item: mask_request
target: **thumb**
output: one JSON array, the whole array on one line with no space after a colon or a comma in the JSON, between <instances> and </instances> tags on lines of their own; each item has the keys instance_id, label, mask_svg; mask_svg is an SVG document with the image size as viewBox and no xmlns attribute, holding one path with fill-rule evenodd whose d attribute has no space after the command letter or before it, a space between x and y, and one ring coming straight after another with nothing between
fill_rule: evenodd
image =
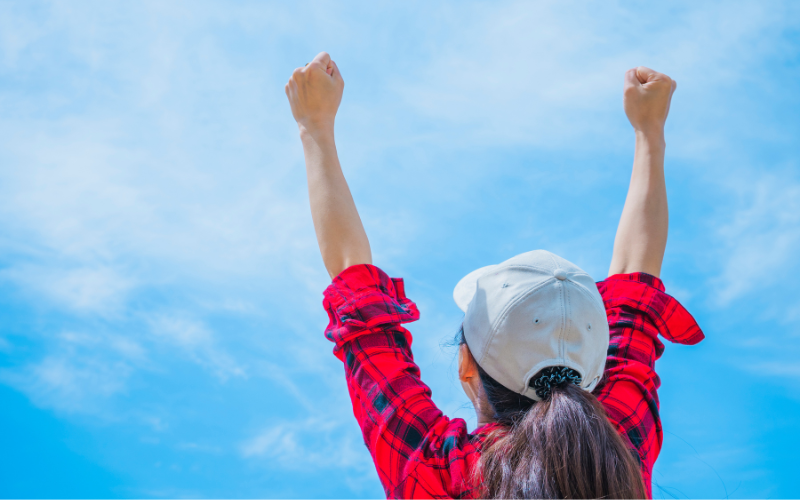
<instances>
[{"instance_id":1,"label":"thumb","mask_svg":"<svg viewBox=\"0 0 800 500\"><path fill-rule=\"evenodd\" d=\"M628 70L625 74L624 81L626 87L637 87L641 86L643 82L638 79L637 72L637 68L633 68Z\"/></svg>"},{"instance_id":2,"label":"thumb","mask_svg":"<svg viewBox=\"0 0 800 500\"><path fill-rule=\"evenodd\" d=\"M649 82L655 80L659 74L655 71L649 68L642 66L638 66L640 67L635 68L636 76L640 83L644 84Z\"/></svg>"},{"instance_id":3,"label":"thumb","mask_svg":"<svg viewBox=\"0 0 800 500\"><path fill-rule=\"evenodd\" d=\"M343 78L339 69L335 62L331 59L327 72L337 84L343 84Z\"/></svg>"},{"instance_id":4,"label":"thumb","mask_svg":"<svg viewBox=\"0 0 800 500\"><path fill-rule=\"evenodd\" d=\"M324 69L328 68L331 58L328 53L323 51L316 55L313 60L308 65L316 64L320 66Z\"/></svg>"}]
</instances>

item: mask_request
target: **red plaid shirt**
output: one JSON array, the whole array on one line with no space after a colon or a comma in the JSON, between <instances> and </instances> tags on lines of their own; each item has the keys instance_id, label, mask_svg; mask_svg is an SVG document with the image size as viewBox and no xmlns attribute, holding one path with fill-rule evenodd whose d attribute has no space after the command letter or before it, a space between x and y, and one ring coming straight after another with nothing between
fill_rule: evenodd
<instances>
[{"instance_id":1,"label":"red plaid shirt","mask_svg":"<svg viewBox=\"0 0 800 500\"><path fill-rule=\"evenodd\" d=\"M365 443L372 456L387 498L460 498L476 496L480 491L470 481L470 475L488 430L496 424L488 424L469 434L464 419L449 419L433 403L430 390L422 381L411 351L412 335L400 324L417 320L420 316L416 305L406 297L402 279L393 279L372 265L357 265L344 270L325 291L324 305L331 320L324 335L335 343L334 354L344 362L347 382L355 416L362 430ZM660 451L662 437L657 390L661 383L653 366L664 350L659 335L673 342L694 345L705 337L693 317L673 298L665 293L661 280L644 272L611 276L597 285L605 304L610 330L610 342L604 377L594 392L605 408L612 423L638 452L648 494L651 498L651 470Z\"/></svg>"}]
</instances>

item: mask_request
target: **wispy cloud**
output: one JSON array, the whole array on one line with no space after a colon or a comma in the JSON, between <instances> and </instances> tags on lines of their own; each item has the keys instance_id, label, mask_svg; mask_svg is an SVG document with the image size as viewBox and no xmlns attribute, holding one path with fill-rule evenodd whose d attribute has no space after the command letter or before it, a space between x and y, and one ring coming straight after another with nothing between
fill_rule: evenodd
<instances>
[{"instance_id":1,"label":"wispy cloud","mask_svg":"<svg viewBox=\"0 0 800 500\"><path fill-rule=\"evenodd\" d=\"M94 333L64 332L52 341L44 357L14 368L0 369L0 380L27 393L38 405L67 413L92 414L105 418L115 419L106 402L112 397L125 391L129 379L137 366L146 362L146 352L140 344L123 337Z\"/></svg>"},{"instance_id":2,"label":"wispy cloud","mask_svg":"<svg viewBox=\"0 0 800 500\"><path fill-rule=\"evenodd\" d=\"M178 347L195 361L208 368L218 377L223 380L233 377L246 377L246 371L244 367L239 365L232 357L217 345L213 333L207 326L200 322L189 318L178 316L162 316L151 320L152 330L157 337L161 337Z\"/></svg>"},{"instance_id":3,"label":"wispy cloud","mask_svg":"<svg viewBox=\"0 0 800 500\"><path fill-rule=\"evenodd\" d=\"M108 395L124 390L132 373L170 363L170 352L179 353L221 379L246 376L243 366L220 343L202 316L219 313L264 316L264 304L258 293L272 294L270 282L290 275L296 256L313 254L314 245L302 183L293 175L301 158L294 142L284 140L290 129L267 118L279 114L287 119L284 96L269 89L278 88L268 65L257 67L228 57L221 37L206 37L206 30L226 22L279 29L279 9L244 5L232 11L217 5L143 3L118 11L100 2L78 6L54 2L39 10L3 4L2 69L9 83L0 97L7 110L0 122L3 167L0 171L0 214L2 265L0 280L43 312L88 322L85 327L94 344L46 344L43 356L5 369L16 385L45 406L91 411ZM108 330L118 338L133 335L149 355L146 363L111 349ZM28 338L52 338L54 334L30 330ZM68 345L71 358L57 352ZM153 298L159 297L157 310L150 309ZM104 383L77 383L95 378ZM8 343L23 337L19 331Z\"/></svg>"},{"instance_id":4,"label":"wispy cloud","mask_svg":"<svg viewBox=\"0 0 800 500\"><path fill-rule=\"evenodd\" d=\"M108 316L123 309L127 299L126 295L134 286L134 277L128 274L123 274L112 268L101 265L80 268L60 267L44 264L37 264L20 263L0 273L0 278L11 281L31 295L75 313Z\"/></svg>"},{"instance_id":5,"label":"wispy cloud","mask_svg":"<svg viewBox=\"0 0 800 500\"><path fill-rule=\"evenodd\" d=\"M596 151L619 147L629 126L621 112L620 87L625 69L644 64L668 73L679 81L679 95L674 101L683 127L691 125L693 116L710 111L700 102L708 100L704 86L732 88L747 78L751 67L765 54L775 51L785 26L792 22L786 15L792 8L785 4L770 6L741 1L722 11L715 6L659 6L647 16L630 3L615 2L593 5L569 2L508 2L501 4L477 4L469 9L447 10L448 23L468 25L470 30L457 30L442 39L426 65L411 79L398 79L393 85L405 100L405 104L427 118L487 145L525 144L548 148L590 148ZM675 143L677 150L697 157L699 142L688 129ZM706 152L727 142L706 127L701 135ZM660 23L661 16L669 16L674 22Z\"/></svg>"},{"instance_id":6,"label":"wispy cloud","mask_svg":"<svg viewBox=\"0 0 800 500\"><path fill-rule=\"evenodd\" d=\"M329 278L320 264L307 204L301 149L282 88L289 73L321 48L339 61L348 83L337 132L342 160L375 249L375 263L405 277L413 299L419 300L424 319L414 325L416 357L438 401L456 409L464 400L437 346L458 322L447 283L480 259L546 245L604 271L627 179L630 131L619 102L623 70L642 63L672 74L680 83L670 121L670 196L678 195L670 249L690 247L694 261L701 252L711 263L693 278L670 278L682 299L697 301L712 287L714 312L744 324L738 306L774 292L776 309L757 313L783 324L793 314L800 318L796 289L781 275L798 272L792 256L800 253L800 189L795 176L764 175L764 171L796 171L796 164L750 161L765 151L788 151L796 120L769 114L768 107L791 109L792 80L774 61L792 56L786 33L796 25L797 5L787 2L665 5L577 2L411 3L411 4L264 4L263 2L149 1L121 5L101 1L0 3L0 287L7 293L11 319L0 328L0 349L5 357L0 379L60 415L95 415L156 435L140 439L195 459L205 452L234 466L206 470L291 470L336 485L339 497L360 491L354 477L374 473L351 415L340 366L320 333L326 319L319 302ZM175 476L155 476L149 460L122 460L127 475L165 481L136 491L191 492L203 496L194 482L189 489L176 486L192 468L175 459ZM705 205L681 220L695 184L718 210ZM230 497L254 477L232 475L220 479ZM795 377L785 358L763 369L775 376ZM732 451L729 463L713 453L702 458L735 469L730 462L747 458ZM667 469L674 478L687 472L679 466Z\"/></svg>"},{"instance_id":7,"label":"wispy cloud","mask_svg":"<svg viewBox=\"0 0 800 500\"><path fill-rule=\"evenodd\" d=\"M757 375L774 377L786 382L786 385L796 386L798 380L800 380L800 367L796 362L788 361L775 361L771 362L750 364L746 366L747 370Z\"/></svg>"},{"instance_id":8,"label":"wispy cloud","mask_svg":"<svg viewBox=\"0 0 800 500\"><path fill-rule=\"evenodd\" d=\"M796 258L800 253L800 185L789 172L784 176L762 173L755 178L747 175L731 188L737 203L733 212L728 214L727 222L719 226L718 233L722 240L723 266L721 274L717 279L718 292L716 296L717 304L724 307L742 296L761 293L766 289L779 285L783 288L797 289L787 277L795 274L800 267ZM784 308L788 305L792 308L800 307L800 299L796 299L792 304L784 304Z\"/></svg>"},{"instance_id":9,"label":"wispy cloud","mask_svg":"<svg viewBox=\"0 0 800 500\"><path fill-rule=\"evenodd\" d=\"M356 442L354 433L342 432L342 422L319 418L310 418L295 422L275 422L259 433L241 443L240 452L244 458L266 460L275 466L288 469L298 468L302 471L308 467L323 468L356 468L361 469L371 466L371 462L363 451L363 442Z\"/></svg>"}]
</instances>

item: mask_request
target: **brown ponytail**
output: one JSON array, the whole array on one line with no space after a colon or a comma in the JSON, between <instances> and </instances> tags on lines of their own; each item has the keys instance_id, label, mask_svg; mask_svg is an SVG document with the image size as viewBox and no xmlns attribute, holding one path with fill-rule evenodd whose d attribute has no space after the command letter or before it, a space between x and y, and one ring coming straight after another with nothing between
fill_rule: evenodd
<instances>
[{"instance_id":1,"label":"brown ponytail","mask_svg":"<svg viewBox=\"0 0 800 500\"><path fill-rule=\"evenodd\" d=\"M478 367L485 394L494 412L494 420L502 426L488 436L475 472L475 479L481 482L482 489L479 495L484 498L644 498L646 494L636 451L631 449L609 421L604 409L596 397L571 383L564 383L554 387L544 400L536 402L504 387Z\"/></svg>"}]
</instances>

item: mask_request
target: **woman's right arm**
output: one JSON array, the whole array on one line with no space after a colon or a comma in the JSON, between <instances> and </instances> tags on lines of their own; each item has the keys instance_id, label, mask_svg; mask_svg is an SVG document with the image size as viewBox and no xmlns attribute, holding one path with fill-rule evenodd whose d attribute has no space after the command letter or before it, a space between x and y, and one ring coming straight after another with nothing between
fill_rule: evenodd
<instances>
[{"instance_id":1,"label":"woman's right arm","mask_svg":"<svg viewBox=\"0 0 800 500\"><path fill-rule=\"evenodd\" d=\"M354 412L388 498L447 498L471 494L469 474L478 456L477 445L467 432L466 423L459 419L449 420L433 403L430 390L422 381L411 351L412 335L400 325L417 319L419 314L415 304L406 298L402 280L390 278L372 263L369 243L339 163L334 140L334 120L342 95L344 83L335 63L323 51L306 66L295 70L285 89L299 127L305 155L312 216L323 261L333 281L325 292L324 305L331 321L324 335L334 343L334 354L344 362L345 374Z\"/></svg>"},{"instance_id":2,"label":"woman's right arm","mask_svg":"<svg viewBox=\"0 0 800 500\"><path fill-rule=\"evenodd\" d=\"M664 127L676 83L668 76L644 67L638 67L625 72L624 105L625 111L634 129L636 141L633 168L629 189L616 235L609 275L643 272L659 277L667 240L668 226L668 213L667 196L664 175L664 156L665 150Z\"/></svg>"},{"instance_id":3,"label":"woman's right arm","mask_svg":"<svg viewBox=\"0 0 800 500\"><path fill-rule=\"evenodd\" d=\"M327 53L321 52L307 65L294 71L285 89L293 114L299 128L305 156L311 213L322 257L331 279L353 264L372 264L370 245L340 165L334 139L334 121L343 94L344 82L337 66Z\"/></svg>"}]
</instances>

